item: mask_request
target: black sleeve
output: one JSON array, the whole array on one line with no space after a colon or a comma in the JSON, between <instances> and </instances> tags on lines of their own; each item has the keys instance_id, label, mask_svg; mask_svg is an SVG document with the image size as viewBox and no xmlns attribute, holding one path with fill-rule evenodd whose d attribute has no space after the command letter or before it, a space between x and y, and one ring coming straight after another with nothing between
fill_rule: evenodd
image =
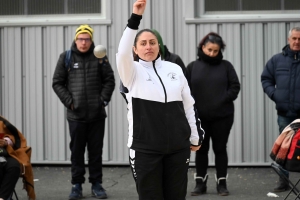
<instances>
[{"instance_id":1,"label":"black sleeve","mask_svg":"<svg viewBox=\"0 0 300 200\"><path fill-rule=\"evenodd\" d=\"M139 26L140 22L142 18L142 17L143 16L139 15L132 13L130 19L129 17L127 26L132 29L137 30Z\"/></svg>"},{"instance_id":2,"label":"black sleeve","mask_svg":"<svg viewBox=\"0 0 300 200\"><path fill-rule=\"evenodd\" d=\"M191 79L190 81L191 77L192 69L195 61L194 61L190 63L189 63L185 71L185 76L187 80L188 84L190 88L190 90L192 90L191 85Z\"/></svg>"},{"instance_id":3,"label":"black sleeve","mask_svg":"<svg viewBox=\"0 0 300 200\"><path fill-rule=\"evenodd\" d=\"M114 73L109 62L107 57L106 56L103 58L103 62L104 62L101 67L102 70L101 75L102 84L101 97L103 100L104 101L108 103L110 100L114 90L115 86L115 82Z\"/></svg>"},{"instance_id":4,"label":"black sleeve","mask_svg":"<svg viewBox=\"0 0 300 200\"><path fill-rule=\"evenodd\" d=\"M67 88L68 71L66 70L65 65L65 60L66 52L65 52L61 54L58 60L54 73L52 81L52 87L54 91L59 98L62 103L63 103L65 107L69 108L72 103L72 97L70 93Z\"/></svg>"},{"instance_id":5,"label":"black sleeve","mask_svg":"<svg viewBox=\"0 0 300 200\"><path fill-rule=\"evenodd\" d=\"M274 94L276 90L276 83L275 76L276 66L274 61L274 57L272 57L266 64L261 75L261 83L264 91L268 96L269 98L275 102L277 101L274 98Z\"/></svg>"},{"instance_id":6,"label":"black sleeve","mask_svg":"<svg viewBox=\"0 0 300 200\"><path fill-rule=\"evenodd\" d=\"M182 60L178 55L176 59L176 64L178 64L181 68L185 76L186 72L186 68L185 65Z\"/></svg>"},{"instance_id":7,"label":"black sleeve","mask_svg":"<svg viewBox=\"0 0 300 200\"><path fill-rule=\"evenodd\" d=\"M237 97L240 90L240 83L236 72L234 68L230 62L227 62L228 72L227 70L228 76L228 92L227 90L228 96L230 101L234 101Z\"/></svg>"}]
</instances>

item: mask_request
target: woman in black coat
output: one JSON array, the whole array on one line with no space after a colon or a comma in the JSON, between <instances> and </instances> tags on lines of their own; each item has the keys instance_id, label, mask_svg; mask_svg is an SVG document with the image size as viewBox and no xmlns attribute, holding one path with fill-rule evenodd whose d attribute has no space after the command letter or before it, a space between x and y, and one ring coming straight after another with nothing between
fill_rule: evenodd
<instances>
[{"instance_id":1,"label":"woman in black coat","mask_svg":"<svg viewBox=\"0 0 300 200\"><path fill-rule=\"evenodd\" d=\"M192 95L195 99L195 103L202 126L205 132L205 137L201 148L196 153L196 173L194 177L196 182L196 186L194 190L191 194L194 196L205 193L207 188L206 185L207 181L208 156L210 137L212 140L212 145L215 156L216 174L217 190L219 195L224 196L229 194L226 183L228 162L227 149L227 145L228 139L234 118L234 106L233 102L237 97L240 90L240 85L238 77L234 68L230 62L223 59L222 51L225 49L225 44L222 39L221 36L213 32L211 32L204 37L201 41L198 48L198 59L192 62L188 65L186 75L191 91Z\"/></svg>"}]
</instances>

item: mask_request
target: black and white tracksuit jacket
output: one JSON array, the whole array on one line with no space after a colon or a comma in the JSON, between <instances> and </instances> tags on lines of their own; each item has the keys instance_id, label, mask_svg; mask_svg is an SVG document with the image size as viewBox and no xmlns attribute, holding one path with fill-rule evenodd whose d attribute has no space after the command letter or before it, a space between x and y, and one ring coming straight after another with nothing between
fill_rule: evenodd
<instances>
[{"instance_id":1,"label":"black and white tracksuit jacket","mask_svg":"<svg viewBox=\"0 0 300 200\"><path fill-rule=\"evenodd\" d=\"M118 52L116 56L118 70L120 78L124 85L129 91L126 95L128 102L127 106L128 110L129 132L128 147L134 150L149 153L161 153L163 154L170 153L187 148L191 145L199 146L203 140L204 132L199 125L197 130L194 106L194 100L191 95L189 86L180 66L167 61L162 61L160 57L153 61L149 62L140 59L139 62L133 61L132 48L137 31L126 26L118 48Z\"/></svg>"}]
</instances>

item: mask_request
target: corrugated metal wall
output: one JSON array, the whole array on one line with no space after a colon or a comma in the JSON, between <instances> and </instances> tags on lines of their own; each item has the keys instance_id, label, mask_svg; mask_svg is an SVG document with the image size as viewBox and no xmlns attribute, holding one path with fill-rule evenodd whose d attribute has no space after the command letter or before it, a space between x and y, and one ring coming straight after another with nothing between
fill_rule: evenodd
<instances>
[{"instance_id":1,"label":"corrugated metal wall","mask_svg":"<svg viewBox=\"0 0 300 200\"><path fill-rule=\"evenodd\" d=\"M233 63L241 82L241 91L238 98L235 102L235 120L228 144L229 164L237 166L246 165L270 165L269 152L278 134L276 119L275 105L263 93L260 81L260 75L267 60L274 54L279 52L286 43L289 28L300 24L292 22L238 22L186 23L185 18L193 15L194 11L190 12L193 6L192 0L185 1L181 0L151 0L146 10L140 28L154 28L159 30L169 50L180 55L186 65L196 58L196 47L203 36L211 31L220 32L227 45L224 55L225 59ZM52 77L59 54L70 47L77 24L67 25L41 24L43 25L25 25L16 26L0 25L0 42L1 83L0 113L12 122L19 129L23 132L33 150L31 163L54 164L70 163L70 159L68 127L65 117L65 111L63 106L52 90ZM126 106L116 87L111 103L107 109L108 116L103 157L105 164L127 164L128 162ZM113 1L106 1L106 20L93 23L95 44L101 44L107 47L108 55L116 76L117 86L119 81L115 63L115 56L119 40L132 10L133 0L117 0ZM214 156L210 151L210 164L214 165ZM190 160L194 161L194 153Z\"/></svg>"}]
</instances>

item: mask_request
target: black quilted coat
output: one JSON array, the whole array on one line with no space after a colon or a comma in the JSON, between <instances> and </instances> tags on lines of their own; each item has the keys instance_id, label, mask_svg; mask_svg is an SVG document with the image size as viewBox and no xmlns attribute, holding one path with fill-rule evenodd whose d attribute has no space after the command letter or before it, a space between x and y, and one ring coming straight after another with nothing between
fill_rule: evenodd
<instances>
[{"instance_id":1,"label":"black quilted coat","mask_svg":"<svg viewBox=\"0 0 300 200\"><path fill-rule=\"evenodd\" d=\"M100 60L93 55L94 43L91 46L87 53L81 53L77 48L74 41L71 48L71 58L70 68L68 69L65 63L66 52L61 53L54 73L52 86L54 91L67 109L67 117L69 120L86 122L95 120L106 117L106 112L104 108L110 100L115 86L115 80L113 71L108 61L107 56ZM72 103L75 109L71 110L71 105Z\"/></svg>"}]
</instances>

